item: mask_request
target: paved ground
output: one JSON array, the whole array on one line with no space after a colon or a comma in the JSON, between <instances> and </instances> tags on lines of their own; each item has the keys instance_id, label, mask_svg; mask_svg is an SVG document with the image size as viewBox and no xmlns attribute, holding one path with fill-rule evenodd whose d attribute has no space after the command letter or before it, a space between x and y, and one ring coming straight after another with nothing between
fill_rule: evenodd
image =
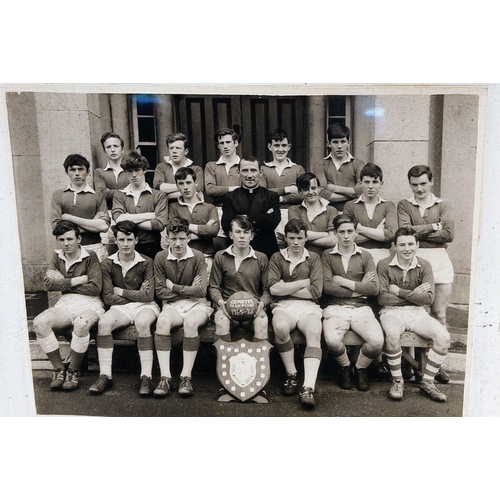
<instances>
[{"instance_id":1,"label":"paved ground","mask_svg":"<svg viewBox=\"0 0 500 500\"><path fill-rule=\"evenodd\" d=\"M407 382L404 399L400 402L389 401L387 394L391 382L372 381L370 391L363 393L356 390L348 391L341 390L336 383L334 367L328 361L323 363L317 386L319 393L317 406L311 411L303 410L297 397L288 398L281 395L280 387L284 379L284 374L278 360L272 357L272 378L266 388L270 399L269 404L243 403L218 403L217 392L220 386L214 371L213 360L210 354L199 357L193 376L195 395L190 399L181 399L175 391L165 399L140 398L138 394L139 377L137 372L114 372L114 387L101 396L93 396L87 391L98 375L97 366L90 363L89 370L80 380L80 387L74 392L52 392L48 389L51 375L49 370L33 369L36 405L38 414L47 415L59 415L173 417L240 417L244 416L259 417L314 416L322 417L349 416L393 417L398 416L424 416L449 417L462 415L464 374L462 368L465 359L464 355L450 355L448 366L452 379L449 384L440 386L449 397L445 404L431 401L419 393L418 386L413 381ZM172 366L174 377L180 372L180 366ZM155 366L155 382L159 375Z\"/></svg>"}]
</instances>

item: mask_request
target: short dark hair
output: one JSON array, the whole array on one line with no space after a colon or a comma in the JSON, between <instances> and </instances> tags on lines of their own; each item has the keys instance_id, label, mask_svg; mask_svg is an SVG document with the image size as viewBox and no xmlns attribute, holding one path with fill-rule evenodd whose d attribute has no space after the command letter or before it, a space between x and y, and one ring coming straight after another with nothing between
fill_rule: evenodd
<instances>
[{"instance_id":1,"label":"short dark hair","mask_svg":"<svg viewBox=\"0 0 500 500\"><path fill-rule=\"evenodd\" d=\"M137 151L133 150L123 156L121 166L124 171L131 170L138 168L140 168L145 171L149 169L149 165L148 161L145 157L140 155Z\"/></svg>"},{"instance_id":2,"label":"short dark hair","mask_svg":"<svg viewBox=\"0 0 500 500\"><path fill-rule=\"evenodd\" d=\"M245 215L236 215L231 221L230 227L233 228L233 224L238 224L238 226L244 230L247 230L254 231L254 225L252 221Z\"/></svg>"},{"instance_id":3,"label":"short dark hair","mask_svg":"<svg viewBox=\"0 0 500 500\"><path fill-rule=\"evenodd\" d=\"M241 136L240 129L238 125L233 125L233 128L223 128L218 130L215 135L215 140L218 144L219 139L226 135L231 135L233 141L238 141L239 144L241 141Z\"/></svg>"},{"instance_id":4,"label":"short dark hair","mask_svg":"<svg viewBox=\"0 0 500 500\"><path fill-rule=\"evenodd\" d=\"M393 240L394 244L397 244L397 239L402 236L413 236L417 243L419 240L417 232L411 227L409 226L405 226L400 228L395 232Z\"/></svg>"},{"instance_id":5,"label":"short dark hair","mask_svg":"<svg viewBox=\"0 0 500 500\"><path fill-rule=\"evenodd\" d=\"M328 141L330 141L335 138L347 138L348 141L349 139L350 133L350 129L346 126L339 123L334 123L328 127L327 132Z\"/></svg>"},{"instance_id":6,"label":"short dark hair","mask_svg":"<svg viewBox=\"0 0 500 500\"><path fill-rule=\"evenodd\" d=\"M189 227L189 223L186 219L179 217L171 217L167 222L165 227L167 234L172 233L177 234L181 232L185 232L186 234L190 233Z\"/></svg>"},{"instance_id":7,"label":"short dark hair","mask_svg":"<svg viewBox=\"0 0 500 500\"><path fill-rule=\"evenodd\" d=\"M307 226L303 220L296 218L294 219L290 219L286 224L284 228L284 232L285 236L288 234L292 233L299 234L300 232L301 231L305 231L304 232L307 237L307 233L308 229Z\"/></svg>"},{"instance_id":8,"label":"short dark hair","mask_svg":"<svg viewBox=\"0 0 500 500\"><path fill-rule=\"evenodd\" d=\"M360 180L362 180L364 176L371 177L376 179L380 179L380 181L383 181L383 174L382 170L379 166L372 163L367 163L362 169L360 173Z\"/></svg>"},{"instance_id":9,"label":"short dark hair","mask_svg":"<svg viewBox=\"0 0 500 500\"><path fill-rule=\"evenodd\" d=\"M411 168L408 172L408 180L410 181L411 177L413 177L417 178L425 174L428 176L429 181L432 181L433 177L432 171L431 171L430 167L429 167L425 165L416 165Z\"/></svg>"},{"instance_id":10,"label":"short dark hair","mask_svg":"<svg viewBox=\"0 0 500 500\"><path fill-rule=\"evenodd\" d=\"M104 144L108 138L115 138L120 140L121 147L123 148L124 146L124 141L117 133L113 132L105 132L101 137L100 142L102 146L102 147L104 151Z\"/></svg>"},{"instance_id":11,"label":"short dark hair","mask_svg":"<svg viewBox=\"0 0 500 500\"><path fill-rule=\"evenodd\" d=\"M357 222L355 218L352 215L348 214L339 214L334 218L333 222L334 230L337 231L340 226L341 225L345 223L350 223L354 225L355 228L357 226Z\"/></svg>"},{"instance_id":12,"label":"short dark hair","mask_svg":"<svg viewBox=\"0 0 500 500\"><path fill-rule=\"evenodd\" d=\"M249 162L254 163L256 162L258 164L259 168L262 166L260 160L254 156L245 156L241 158L239 164L238 163L238 168L240 168L242 162Z\"/></svg>"},{"instance_id":13,"label":"short dark hair","mask_svg":"<svg viewBox=\"0 0 500 500\"><path fill-rule=\"evenodd\" d=\"M307 173L302 174L298 177L296 181L296 185L299 191L304 191L310 188L310 182L314 179L316 179L317 185L319 188L320 186L320 182L318 178L314 173L310 172L305 172Z\"/></svg>"},{"instance_id":14,"label":"short dark hair","mask_svg":"<svg viewBox=\"0 0 500 500\"><path fill-rule=\"evenodd\" d=\"M289 138L286 130L282 128L278 127L270 134L268 140L268 144L272 144L273 140L277 142L286 139L289 141Z\"/></svg>"},{"instance_id":15,"label":"short dark hair","mask_svg":"<svg viewBox=\"0 0 500 500\"><path fill-rule=\"evenodd\" d=\"M118 232L121 232L127 235L133 234L137 238L138 236L139 228L137 224L131 221L125 220L117 223L111 226L112 232L116 238Z\"/></svg>"},{"instance_id":16,"label":"short dark hair","mask_svg":"<svg viewBox=\"0 0 500 500\"><path fill-rule=\"evenodd\" d=\"M65 220L59 220L56 224L52 232L53 235L57 237L62 235L70 231L74 231L77 238L81 233L80 227L72 222Z\"/></svg>"},{"instance_id":17,"label":"short dark hair","mask_svg":"<svg viewBox=\"0 0 500 500\"><path fill-rule=\"evenodd\" d=\"M185 134L178 132L166 135L166 142L167 146L172 143L176 141L183 141L184 145L184 148L188 148L188 140Z\"/></svg>"},{"instance_id":18,"label":"short dark hair","mask_svg":"<svg viewBox=\"0 0 500 500\"><path fill-rule=\"evenodd\" d=\"M69 154L64 161L63 165L66 173L68 172L69 167L74 166L84 166L89 173L90 169L90 165L87 159L81 155L79 154Z\"/></svg>"},{"instance_id":19,"label":"short dark hair","mask_svg":"<svg viewBox=\"0 0 500 500\"><path fill-rule=\"evenodd\" d=\"M174 177L175 181L187 179L187 176L191 175L194 181L196 181L196 174L194 170L192 168L188 167L182 167L178 169L174 175Z\"/></svg>"}]
</instances>

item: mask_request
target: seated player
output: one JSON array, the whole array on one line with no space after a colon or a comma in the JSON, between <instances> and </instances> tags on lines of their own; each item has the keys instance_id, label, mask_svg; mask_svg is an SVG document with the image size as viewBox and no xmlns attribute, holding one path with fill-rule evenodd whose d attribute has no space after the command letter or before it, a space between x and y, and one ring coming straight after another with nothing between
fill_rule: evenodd
<instances>
[{"instance_id":1,"label":"seated player","mask_svg":"<svg viewBox=\"0 0 500 500\"><path fill-rule=\"evenodd\" d=\"M252 245L254 249L266 254L268 258L279 249L276 238L275 230L280 221L279 196L266 188L260 186L261 170L259 159L250 156L241 159L238 169L241 181L241 186L223 196L222 216L221 224L224 231L227 235L231 229L232 220L238 215L245 215L252 221L254 234Z\"/></svg>"},{"instance_id":2,"label":"seated player","mask_svg":"<svg viewBox=\"0 0 500 500\"><path fill-rule=\"evenodd\" d=\"M175 175L175 179L178 189L181 194L177 202L170 204L170 218L179 217L188 221L190 234L189 246L200 251L204 254L207 265L207 274L209 275L215 251L214 250L213 240L219 232L220 226L217 210L215 206L204 201L203 193L197 191L197 174L189 167L178 169Z\"/></svg>"},{"instance_id":3,"label":"seated player","mask_svg":"<svg viewBox=\"0 0 500 500\"><path fill-rule=\"evenodd\" d=\"M364 343L359 353L353 369L358 390L366 392L369 388L369 381L365 370L382 351L384 340L382 329L367 301L367 296L376 296L380 290L373 259L370 253L355 245L355 239L357 235L356 222L350 215L340 214L334 220L334 227L339 242L332 251L326 250L322 255L324 274L324 294L328 304L323 313L323 331L326 344L341 368L340 377L340 386L349 391L352 387L350 376L350 361L343 340L346 333L351 329L363 339Z\"/></svg>"},{"instance_id":4,"label":"seated player","mask_svg":"<svg viewBox=\"0 0 500 500\"><path fill-rule=\"evenodd\" d=\"M326 191L322 193L339 212L343 212L343 207L346 201L357 198L362 192L358 183L360 178L360 172L364 165L362 161L354 158L349 151L350 145L350 131L348 127L338 123L329 126L327 130L328 143L327 144L330 149L330 154L324 158L316 173L321 180L326 180Z\"/></svg>"},{"instance_id":5,"label":"seated player","mask_svg":"<svg viewBox=\"0 0 500 500\"><path fill-rule=\"evenodd\" d=\"M197 188L200 192L204 192L204 176L203 169L199 166L194 165L192 160L186 157L189 152L187 137L182 133L175 133L167 135L166 139L169 155L164 157L164 162L159 163L156 167L153 180L153 188L161 191L167 194L169 200L176 200L181 194L175 180L175 174L181 168L190 167L195 173L198 179Z\"/></svg>"},{"instance_id":6,"label":"seated player","mask_svg":"<svg viewBox=\"0 0 500 500\"><path fill-rule=\"evenodd\" d=\"M241 182L238 168L240 162L240 158L237 154L237 148L240 142L240 135L235 126L234 129L225 128L218 131L214 137L221 155L217 161L208 162L205 167L204 173L205 189L208 201L217 207L219 220L220 221L222 217L222 197L224 194L232 191L241 185ZM217 236L214 240L215 251L221 250L227 247L230 243L226 234L221 227Z\"/></svg>"},{"instance_id":7,"label":"seated player","mask_svg":"<svg viewBox=\"0 0 500 500\"><path fill-rule=\"evenodd\" d=\"M61 248L56 250L49 262L44 284L48 291L61 291L62 295L55 305L36 316L32 324L39 344L54 368L50 389L75 390L78 386L78 373L89 344L91 327L98 322L99 318L104 312L103 304L100 298L102 286L101 266L96 254L92 251L88 251L80 244L82 240L79 227L71 222L63 220L56 223L53 233L56 237L58 244ZM71 352L71 359L68 369L64 367L54 329L59 330L72 327Z\"/></svg>"},{"instance_id":8,"label":"seated player","mask_svg":"<svg viewBox=\"0 0 500 500\"><path fill-rule=\"evenodd\" d=\"M105 304L112 307L100 318L98 325L98 333L96 342L99 361L100 373L98 380L88 390L94 394L101 394L113 385L112 379L113 331L135 324L138 336L137 343L141 367L141 382L139 392L141 396L149 396L154 388L152 384L153 340L151 333L151 326L156 320L160 311L159 307L154 300L154 282L153 261L149 257L140 255L135 249L138 241L137 235L139 231L137 225L130 221L121 221L112 227L118 249L118 252L105 259L102 264L103 291L102 295Z\"/></svg>"},{"instance_id":9,"label":"seated player","mask_svg":"<svg viewBox=\"0 0 500 500\"><path fill-rule=\"evenodd\" d=\"M145 180L145 173L149 166L147 159L140 155L136 151L132 151L123 157L122 166L129 180L127 187L116 192L113 201L112 217L116 223L122 221L128 220L137 224L139 228L138 239L135 250L139 253L153 259L157 252L161 250L160 241L160 232L164 229L168 216L168 202L165 193L151 188Z\"/></svg>"},{"instance_id":10,"label":"seated player","mask_svg":"<svg viewBox=\"0 0 500 500\"><path fill-rule=\"evenodd\" d=\"M431 313L446 329L447 325L446 315L451 296L454 276L453 266L446 250L448 244L452 242L454 237L454 224L451 207L448 202L434 195L431 191L433 184L433 175L429 167L424 165L418 165L411 168L408 173L408 179L413 193L413 197L398 202L398 221L400 227L410 227L416 231L419 239L419 247L416 254L431 263L435 285L435 296L431 308ZM449 375L441 368L435 379L443 384L449 382Z\"/></svg>"},{"instance_id":11,"label":"seated player","mask_svg":"<svg viewBox=\"0 0 500 500\"><path fill-rule=\"evenodd\" d=\"M294 358L294 345L289 332L297 328L305 335L306 345L304 357L304 382L299 394L301 403L307 407L315 406L315 384L322 355L321 346L322 320L322 311L318 303L322 293L323 281L323 273L320 255L309 253L305 247L307 236L307 225L299 219L290 219L284 228L287 247L276 253L270 258L268 273L268 282L269 290L275 301L271 305L273 315L272 322L275 338L275 344L287 372L287 379L283 387L283 393L288 396L296 394L298 387L298 378Z\"/></svg>"},{"instance_id":12,"label":"seated player","mask_svg":"<svg viewBox=\"0 0 500 500\"><path fill-rule=\"evenodd\" d=\"M288 156L291 146L286 130L278 128L270 134L268 142L268 148L271 152L273 158L271 162L265 162L262 168L261 186L266 187L279 195L279 199L281 216L281 220L276 230L277 241L280 246L286 246L284 238L284 227L288 220L288 210L291 206L300 204L304 197L298 193L298 189L296 183L298 177L305 173L304 167L293 162Z\"/></svg>"},{"instance_id":13,"label":"seated player","mask_svg":"<svg viewBox=\"0 0 500 500\"><path fill-rule=\"evenodd\" d=\"M433 344L429 351L419 391L435 401L446 402L446 395L437 389L433 381L446 357L450 344L450 335L443 325L427 313L424 306L430 306L434 298L434 279L430 263L416 255L419 244L417 232L408 226L396 230L394 241L396 248L396 255L379 261L377 268L380 284L379 302L383 307L380 313L380 319L386 338L385 352L393 379L393 384L389 392L389 398L396 400L402 400L404 390L404 382L401 370L402 350L400 344L400 337L404 331L411 331L424 338L432 340Z\"/></svg>"},{"instance_id":14,"label":"seated player","mask_svg":"<svg viewBox=\"0 0 500 500\"><path fill-rule=\"evenodd\" d=\"M254 341L268 339L268 317L264 309L271 303L271 297L267 288L267 278L268 258L264 253L254 250L250 244L254 235L254 227L252 221L247 216L239 215L232 220L229 236L233 243L229 248L216 252L211 272L209 283L209 291L212 302L218 308L214 317L216 328L216 334L224 340L231 342L231 328L238 326L238 323L232 320L225 307L228 298L235 292L244 291L251 293L259 302L258 308L253 319L248 326L253 327Z\"/></svg>"},{"instance_id":15,"label":"seated player","mask_svg":"<svg viewBox=\"0 0 500 500\"><path fill-rule=\"evenodd\" d=\"M102 135L100 141L103 149L108 159L106 167L102 168L96 168L93 173L95 190L104 194L106 199L108 211L108 215L111 221L111 211L114 194L117 190L125 188L129 182L127 177L121 166L121 163L124 152L124 140L117 134L113 132L107 132ZM101 233L101 241L106 247L108 254L116 252L116 247L114 239L114 235L111 228L105 233Z\"/></svg>"},{"instance_id":16,"label":"seated player","mask_svg":"<svg viewBox=\"0 0 500 500\"><path fill-rule=\"evenodd\" d=\"M301 204L297 206L292 206L288 211L288 219L300 218L308 227L306 249L312 251L321 255L325 249L334 247L337 243L337 239L333 231L333 220L338 214L338 210L329 205L328 201L320 196L321 189L318 178L312 173L308 172L300 176L297 180L297 185L299 192L304 198Z\"/></svg>"},{"instance_id":17,"label":"seated player","mask_svg":"<svg viewBox=\"0 0 500 500\"><path fill-rule=\"evenodd\" d=\"M107 213L107 206L104 192L97 192L86 183L90 170L90 164L86 158L78 154L71 154L64 160L64 168L69 180L68 186L64 189L56 189L52 195L51 212L51 220L53 230L59 221L64 220L75 224L79 227L81 236L81 244L85 249L94 251L101 262L107 255L106 249L102 243L100 234L108 230L110 220Z\"/></svg>"},{"instance_id":18,"label":"seated player","mask_svg":"<svg viewBox=\"0 0 500 500\"><path fill-rule=\"evenodd\" d=\"M157 254L154 263L156 296L162 303L162 310L156 325L155 344L161 375L160 381L153 393L156 397L166 397L170 391L171 377L170 361L171 343L171 329L183 326L184 333L183 346L183 367L181 372L178 393L181 397L191 397L194 392L192 384L192 371L200 343L199 328L208 323L213 310L206 297L208 281L206 266L203 254L199 251L188 246L191 235L188 222L180 218L172 218L167 222L166 229L168 237L169 248Z\"/></svg>"}]
</instances>

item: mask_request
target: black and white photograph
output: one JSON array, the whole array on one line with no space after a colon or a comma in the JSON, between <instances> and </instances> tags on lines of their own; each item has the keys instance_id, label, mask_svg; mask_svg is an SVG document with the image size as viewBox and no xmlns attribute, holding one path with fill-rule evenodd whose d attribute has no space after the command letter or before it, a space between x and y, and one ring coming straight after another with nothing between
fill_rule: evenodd
<instances>
[{"instance_id":1,"label":"black and white photograph","mask_svg":"<svg viewBox=\"0 0 500 500\"><path fill-rule=\"evenodd\" d=\"M35 414L116 417L457 417L466 415L475 281L474 263L479 243L480 192L486 115L486 88L475 86L308 86L56 85L40 90L22 89L6 92L7 123L15 191L17 222L25 311L22 334L29 349Z\"/></svg>"}]
</instances>

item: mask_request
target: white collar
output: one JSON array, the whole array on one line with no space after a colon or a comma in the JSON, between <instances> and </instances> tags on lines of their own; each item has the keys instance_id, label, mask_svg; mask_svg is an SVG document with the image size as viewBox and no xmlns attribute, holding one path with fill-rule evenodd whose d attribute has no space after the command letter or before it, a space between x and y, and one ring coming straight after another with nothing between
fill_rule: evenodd
<instances>
[{"instance_id":1,"label":"white collar","mask_svg":"<svg viewBox=\"0 0 500 500\"><path fill-rule=\"evenodd\" d=\"M425 205L420 204L415 198L415 195L409 198L407 198L407 201L409 201L414 205L419 206L425 208L430 207L437 203L441 203L443 201L442 199L437 197L432 193L430 193L430 203Z\"/></svg>"},{"instance_id":2,"label":"white collar","mask_svg":"<svg viewBox=\"0 0 500 500\"><path fill-rule=\"evenodd\" d=\"M334 247L331 252L328 253L333 254L338 254L342 256L343 258L344 254L343 254L339 251L339 247L338 242ZM354 252L350 255L353 255L357 253L361 254L362 252L360 247L355 243L354 244Z\"/></svg>"},{"instance_id":3,"label":"white collar","mask_svg":"<svg viewBox=\"0 0 500 500\"><path fill-rule=\"evenodd\" d=\"M327 199L320 197L318 200L322 206L322 208L318 215L326 211L329 204L329 202ZM301 204L301 206L303 206L307 209L305 210L309 210L308 206L307 205L305 199L304 199Z\"/></svg>"},{"instance_id":4,"label":"white collar","mask_svg":"<svg viewBox=\"0 0 500 500\"><path fill-rule=\"evenodd\" d=\"M283 169L292 167L292 166L296 165L291 159L287 157L286 159L286 163ZM265 165L269 167L276 167L278 166L275 162L274 160L270 162L264 162Z\"/></svg>"},{"instance_id":5,"label":"white collar","mask_svg":"<svg viewBox=\"0 0 500 500\"><path fill-rule=\"evenodd\" d=\"M194 257L194 254L191 248L188 245L186 253L183 257L179 258L175 257L171 252L170 246L168 250L167 260L175 260L177 261L186 260Z\"/></svg>"},{"instance_id":6,"label":"white collar","mask_svg":"<svg viewBox=\"0 0 500 500\"><path fill-rule=\"evenodd\" d=\"M403 271L407 271L414 268L418 267L422 267L421 266L417 259L416 255L415 255L411 264L408 268L404 268L400 265L396 254L393 258L389 264L391 266L396 266L403 270Z\"/></svg>"},{"instance_id":7,"label":"white collar","mask_svg":"<svg viewBox=\"0 0 500 500\"><path fill-rule=\"evenodd\" d=\"M365 199L363 194L361 194L358 199L356 199L354 203L358 203L361 202L366 203ZM379 203L387 202L387 200L382 198L380 195L377 195L377 203L375 204L381 204Z\"/></svg>"},{"instance_id":8,"label":"white collar","mask_svg":"<svg viewBox=\"0 0 500 500\"><path fill-rule=\"evenodd\" d=\"M136 251L135 250L134 257L134 258L131 263L130 268L134 267L137 264L141 262L145 262L145 259ZM118 252L117 252L107 257L111 260L116 264L122 267L123 267L122 264L119 259Z\"/></svg>"},{"instance_id":9,"label":"white collar","mask_svg":"<svg viewBox=\"0 0 500 500\"><path fill-rule=\"evenodd\" d=\"M222 155L216 162L216 164L221 165L226 165L227 163L224 159L224 158ZM239 164L241 160L239 156L237 154L235 160L235 162L230 166L238 165L240 165Z\"/></svg>"},{"instance_id":10,"label":"white collar","mask_svg":"<svg viewBox=\"0 0 500 500\"><path fill-rule=\"evenodd\" d=\"M124 189L120 190L122 192L127 195L134 196L136 196L138 192L139 194L145 191L152 193L152 188L148 185L150 184L145 183L145 187L140 192L138 191L133 191L131 188L130 184L125 187Z\"/></svg>"},{"instance_id":11,"label":"white collar","mask_svg":"<svg viewBox=\"0 0 500 500\"><path fill-rule=\"evenodd\" d=\"M79 262L83 261L83 259L90 256L88 252L84 247L80 246L80 255L78 259L71 263L71 265L73 265ZM55 251L59 258L68 264L70 264L65 255L62 249L56 249Z\"/></svg>"},{"instance_id":12,"label":"white collar","mask_svg":"<svg viewBox=\"0 0 500 500\"><path fill-rule=\"evenodd\" d=\"M342 162L342 164L347 163L355 159L349 151L347 151L347 155L346 159ZM334 163L340 161L335 159L334 159L331 153L329 155L324 158L323 159L323 160L327 160L329 157Z\"/></svg>"},{"instance_id":13,"label":"white collar","mask_svg":"<svg viewBox=\"0 0 500 500\"><path fill-rule=\"evenodd\" d=\"M84 188L78 191L75 190L71 185L72 184L68 184L68 185L64 190L64 191L68 191L69 190L75 193L83 192L87 192L95 194L95 190L89 185L87 184L86 183Z\"/></svg>"},{"instance_id":14,"label":"white collar","mask_svg":"<svg viewBox=\"0 0 500 500\"><path fill-rule=\"evenodd\" d=\"M243 260L247 258L252 258L257 259L257 257L253 248L250 246L249 248L250 250L248 255L243 258ZM231 245L226 249L223 251L229 254L235 258L239 258L239 256L235 255L233 252L233 246L235 245Z\"/></svg>"},{"instance_id":15,"label":"white collar","mask_svg":"<svg viewBox=\"0 0 500 500\"><path fill-rule=\"evenodd\" d=\"M191 159L187 158L185 158L185 164L180 167L176 167L169 156L164 156L163 158L167 164L169 164L175 171L183 167L187 167L193 164L193 162Z\"/></svg>"},{"instance_id":16,"label":"white collar","mask_svg":"<svg viewBox=\"0 0 500 500\"><path fill-rule=\"evenodd\" d=\"M182 194L177 200L179 204L185 206L189 206L187 207L193 206L197 204L204 203L204 196L202 192L196 192L195 197L196 201L195 201L194 205L190 205L184 201L184 199L182 196Z\"/></svg>"},{"instance_id":17,"label":"white collar","mask_svg":"<svg viewBox=\"0 0 500 500\"><path fill-rule=\"evenodd\" d=\"M121 172L123 171L121 165L116 166L112 166L109 161L106 166L103 170L105 171L110 170Z\"/></svg>"},{"instance_id":18,"label":"white collar","mask_svg":"<svg viewBox=\"0 0 500 500\"><path fill-rule=\"evenodd\" d=\"M296 265L303 262L307 259L310 258L310 254L306 248L304 248L303 251L301 258L297 261ZM288 247L280 250L280 252L284 259L289 262L292 262L289 257Z\"/></svg>"}]
</instances>

